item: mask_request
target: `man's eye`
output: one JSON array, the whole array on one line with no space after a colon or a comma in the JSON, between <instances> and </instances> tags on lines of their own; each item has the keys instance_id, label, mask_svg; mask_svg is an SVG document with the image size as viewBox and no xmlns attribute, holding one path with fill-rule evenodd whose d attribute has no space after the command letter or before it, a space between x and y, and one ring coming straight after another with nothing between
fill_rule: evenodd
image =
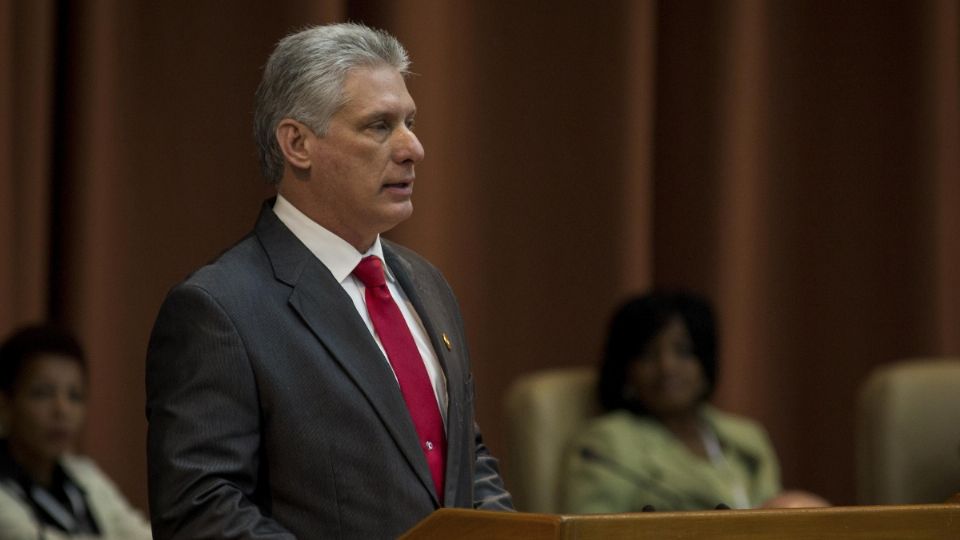
<instances>
[{"instance_id":1,"label":"man's eye","mask_svg":"<svg viewBox=\"0 0 960 540\"><path fill-rule=\"evenodd\" d=\"M411 118L412 119L408 119L405 123L408 130L414 130L416 124L415 120Z\"/></svg>"},{"instance_id":2,"label":"man's eye","mask_svg":"<svg viewBox=\"0 0 960 540\"><path fill-rule=\"evenodd\" d=\"M390 128L386 121L379 121L375 122L368 127L376 131L388 131Z\"/></svg>"}]
</instances>

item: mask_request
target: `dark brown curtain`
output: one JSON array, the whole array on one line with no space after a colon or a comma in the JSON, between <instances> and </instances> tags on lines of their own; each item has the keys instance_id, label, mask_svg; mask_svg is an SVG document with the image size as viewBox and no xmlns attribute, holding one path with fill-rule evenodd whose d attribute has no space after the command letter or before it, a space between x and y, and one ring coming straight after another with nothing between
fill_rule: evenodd
<instances>
[{"instance_id":1,"label":"dark brown curtain","mask_svg":"<svg viewBox=\"0 0 960 540\"><path fill-rule=\"evenodd\" d=\"M48 293L48 272L50 260L50 197L52 122L51 102L53 93L53 11L51 2L45 1L11 3L4 0L0 5L0 332L6 332L17 325L45 318Z\"/></svg>"},{"instance_id":2,"label":"dark brown curtain","mask_svg":"<svg viewBox=\"0 0 960 540\"><path fill-rule=\"evenodd\" d=\"M417 74L409 83L419 107L418 129L428 154L418 174L415 217L390 234L435 261L458 292L470 332L481 424L494 451L503 455L502 394L517 375L546 367L595 363L609 312L628 295L653 285L699 289L716 302L722 330L722 371L717 404L760 420L770 429L789 486L811 489L841 504L854 503L853 419L857 387L871 368L906 356L960 353L960 38L960 9L954 0L862 2L805 1L578 2L430 1L173 1L167 2L4 0L0 9L0 331L43 317L65 321L81 335L92 357L92 395L85 447L138 506L145 506L143 356L153 318L166 289L248 231L268 190L259 179L251 136L252 97L262 65L277 38L307 24L356 19L392 31L409 47Z\"/></svg>"}]
</instances>

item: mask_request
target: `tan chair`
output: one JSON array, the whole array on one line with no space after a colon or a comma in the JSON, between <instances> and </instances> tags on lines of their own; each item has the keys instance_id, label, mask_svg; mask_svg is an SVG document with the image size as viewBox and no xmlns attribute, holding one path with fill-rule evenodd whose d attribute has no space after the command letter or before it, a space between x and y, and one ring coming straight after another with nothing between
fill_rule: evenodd
<instances>
[{"instance_id":1,"label":"tan chair","mask_svg":"<svg viewBox=\"0 0 960 540\"><path fill-rule=\"evenodd\" d=\"M944 502L952 495L960 491L960 358L948 359L912 359L881 367L872 373L861 388L857 418L857 477L858 501L862 504L904 504Z\"/></svg>"},{"instance_id":2,"label":"tan chair","mask_svg":"<svg viewBox=\"0 0 960 540\"><path fill-rule=\"evenodd\" d=\"M596 397L596 367L576 367L547 370L525 375L514 382L508 390L506 401L507 423L507 481L517 509L524 512L559 513L562 458L568 442L587 420L600 412Z\"/></svg>"}]
</instances>

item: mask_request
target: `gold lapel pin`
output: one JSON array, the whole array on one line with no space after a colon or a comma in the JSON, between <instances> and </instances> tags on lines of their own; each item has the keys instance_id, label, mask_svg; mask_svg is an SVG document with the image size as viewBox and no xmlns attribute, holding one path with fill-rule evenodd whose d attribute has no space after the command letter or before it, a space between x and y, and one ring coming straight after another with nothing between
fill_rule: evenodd
<instances>
[{"instance_id":1,"label":"gold lapel pin","mask_svg":"<svg viewBox=\"0 0 960 540\"><path fill-rule=\"evenodd\" d=\"M452 351L452 344L449 338L446 333L442 333L442 339L448 351Z\"/></svg>"}]
</instances>

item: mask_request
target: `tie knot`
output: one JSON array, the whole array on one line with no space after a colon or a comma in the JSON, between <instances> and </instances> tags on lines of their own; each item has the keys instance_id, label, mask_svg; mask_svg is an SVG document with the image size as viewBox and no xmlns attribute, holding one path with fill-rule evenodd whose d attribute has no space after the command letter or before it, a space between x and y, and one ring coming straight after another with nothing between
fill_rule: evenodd
<instances>
[{"instance_id":1,"label":"tie knot","mask_svg":"<svg viewBox=\"0 0 960 540\"><path fill-rule=\"evenodd\" d=\"M380 287L385 285L385 276L383 266L381 260L375 256L369 256L362 259L352 273L363 283L365 287L372 288Z\"/></svg>"}]
</instances>

